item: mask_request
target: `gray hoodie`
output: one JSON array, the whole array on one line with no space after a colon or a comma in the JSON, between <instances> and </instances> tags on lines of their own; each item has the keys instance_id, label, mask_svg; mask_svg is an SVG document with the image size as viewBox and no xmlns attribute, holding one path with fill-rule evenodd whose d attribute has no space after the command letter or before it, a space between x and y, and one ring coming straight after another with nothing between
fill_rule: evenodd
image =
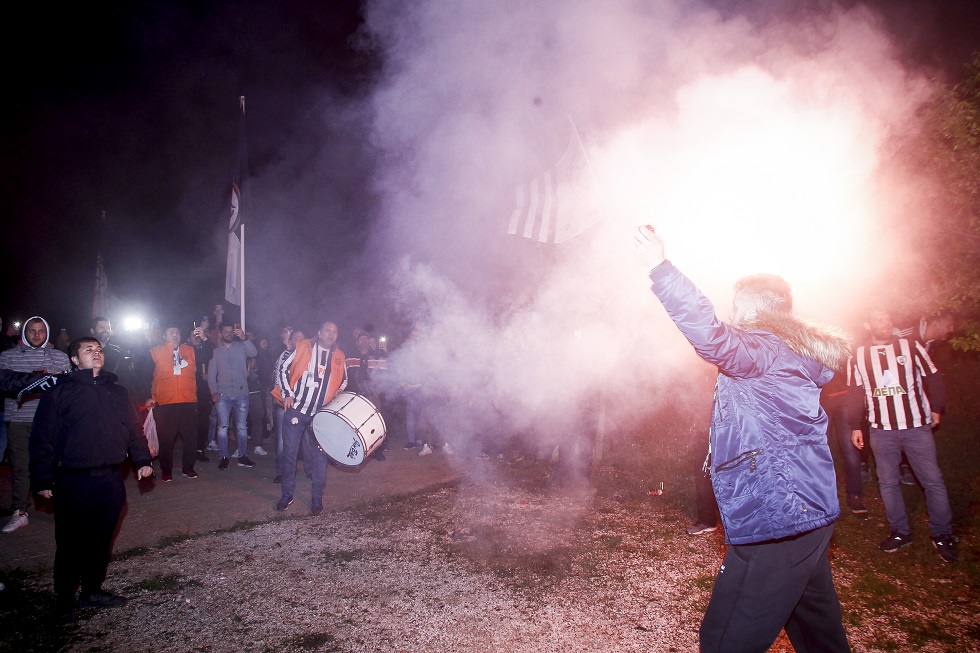
<instances>
[{"instance_id":1,"label":"gray hoodie","mask_svg":"<svg viewBox=\"0 0 980 653\"><path fill-rule=\"evenodd\" d=\"M215 344L212 358L208 366L208 384L211 393L231 396L248 395L247 376L247 359L257 355L256 346L250 341L235 340L230 347L226 347L220 342Z\"/></svg>"}]
</instances>

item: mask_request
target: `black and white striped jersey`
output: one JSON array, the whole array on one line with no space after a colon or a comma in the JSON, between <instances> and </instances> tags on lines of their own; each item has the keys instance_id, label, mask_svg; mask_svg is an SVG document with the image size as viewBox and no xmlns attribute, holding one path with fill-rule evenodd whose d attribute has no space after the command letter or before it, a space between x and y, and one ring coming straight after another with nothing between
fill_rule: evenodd
<instances>
[{"instance_id":1,"label":"black and white striped jersey","mask_svg":"<svg viewBox=\"0 0 980 653\"><path fill-rule=\"evenodd\" d=\"M280 375L280 386L284 391L284 396L293 396L293 409L307 415L313 415L326 403L324 400L329 392L330 376L334 371L333 358L338 350L336 346L324 348L314 339L312 343L310 359L293 386L289 383L293 372L291 368L297 355L296 349L284 361ZM343 390L347 383L345 367L341 369L343 376L339 390Z\"/></svg>"},{"instance_id":2,"label":"black and white striped jersey","mask_svg":"<svg viewBox=\"0 0 980 653\"><path fill-rule=\"evenodd\" d=\"M893 338L889 343L882 345L864 345L857 348L848 367L849 385L864 389L867 404L868 418L872 427L884 430L897 430L914 428L931 424L933 409L926 394L924 384L928 378L938 373L924 346L917 341L904 338Z\"/></svg>"}]
</instances>

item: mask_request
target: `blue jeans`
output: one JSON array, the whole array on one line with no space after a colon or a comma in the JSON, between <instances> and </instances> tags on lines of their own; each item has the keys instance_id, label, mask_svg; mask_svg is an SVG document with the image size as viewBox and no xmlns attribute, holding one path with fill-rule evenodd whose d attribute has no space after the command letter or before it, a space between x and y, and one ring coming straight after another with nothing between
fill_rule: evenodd
<instances>
[{"instance_id":1,"label":"blue jeans","mask_svg":"<svg viewBox=\"0 0 980 653\"><path fill-rule=\"evenodd\" d=\"M237 438L237 457L247 457L247 419L249 404L249 398L248 393L236 396L221 395L218 405L218 415L217 438L220 458L228 458L228 434L231 412L234 407Z\"/></svg>"},{"instance_id":2,"label":"blue jeans","mask_svg":"<svg viewBox=\"0 0 980 653\"><path fill-rule=\"evenodd\" d=\"M853 444L851 437L852 432L848 420L845 402L841 401L839 405L834 407L829 412L829 427L832 437L836 437L838 442L838 448L842 458L842 466L844 474L846 496L862 497L861 472L861 452Z\"/></svg>"},{"instance_id":3,"label":"blue jeans","mask_svg":"<svg viewBox=\"0 0 980 653\"><path fill-rule=\"evenodd\" d=\"M312 442L312 435L308 428L313 418L294 409L284 410L282 421L282 455L279 462L282 478L282 496L294 495L296 486L297 458L300 446L303 446L304 468L307 476L311 478L311 497L314 502L321 501L324 493L326 478L327 455Z\"/></svg>"},{"instance_id":4,"label":"blue jeans","mask_svg":"<svg viewBox=\"0 0 980 653\"><path fill-rule=\"evenodd\" d=\"M952 513L943 477L937 462L935 442L930 425L902 430L889 430L871 429L870 442L877 464L877 470L880 492L891 531L903 534L911 534L901 488L899 482L901 453L905 452L912 469L924 490L929 518L929 532L934 537L952 534Z\"/></svg>"}]
</instances>

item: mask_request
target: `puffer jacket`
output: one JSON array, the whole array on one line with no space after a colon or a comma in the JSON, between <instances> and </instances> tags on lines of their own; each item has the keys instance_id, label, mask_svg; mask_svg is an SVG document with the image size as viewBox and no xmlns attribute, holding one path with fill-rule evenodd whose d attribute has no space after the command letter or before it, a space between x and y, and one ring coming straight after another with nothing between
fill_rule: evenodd
<instances>
[{"instance_id":1,"label":"puffer jacket","mask_svg":"<svg viewBox=\"0 0 980 653\"><path fill-rule=\"evenodd\" d=\"M137 469L151 464L151 457L138 414L125 388L118 385L116 375L108 372L94 376L91 370L83 369L74 371L41 397L30 439L30 472L32 486L36 492L52 488L57 467L81 469L123 464L129 458Z\"/></svg>"},{"instance_id":2,"label":"puffer jacket","mask_svg":"<svg viewBox=\"0 0 980 653\"><path fill-rule=\"evenodd\" d=\"M828 417L819 404L820 390L846 362L849 352L848 342L842 335L783 314L765 313L744 328L731 327L718 319L709 300L667 260L651 271L652 288L672 319L701 357L720 368L712 414L710 439L712 483L729 544L752 544L801 534L833 523L840 515L835 472L827 439Z\"/></svg>"}]
</instances>

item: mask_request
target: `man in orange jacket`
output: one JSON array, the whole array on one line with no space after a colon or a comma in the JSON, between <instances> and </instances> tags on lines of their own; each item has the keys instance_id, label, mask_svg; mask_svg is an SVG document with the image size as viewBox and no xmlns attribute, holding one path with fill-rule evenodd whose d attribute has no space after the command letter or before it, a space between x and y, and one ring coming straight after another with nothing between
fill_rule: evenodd
<instances>
[{"instance_id":1,"label":"man in orange jacket","mask_svg":"<svg viewBox=\"0 0 980 653\"><path fill-rule=\"evenodd\" d=\"M173 452L178 432L182 438L182 476L193 479L199 477L195 471L197 432L197 396L195 350L191 345L181 344L182 334L178 327L168 327L164 334L164 342L149 351L154 364L154 373L151 388L151 399L145 404L152 407L160 446L159 455L162 482L170 482L173 477Z\"/></svg>"}]
</instances>

